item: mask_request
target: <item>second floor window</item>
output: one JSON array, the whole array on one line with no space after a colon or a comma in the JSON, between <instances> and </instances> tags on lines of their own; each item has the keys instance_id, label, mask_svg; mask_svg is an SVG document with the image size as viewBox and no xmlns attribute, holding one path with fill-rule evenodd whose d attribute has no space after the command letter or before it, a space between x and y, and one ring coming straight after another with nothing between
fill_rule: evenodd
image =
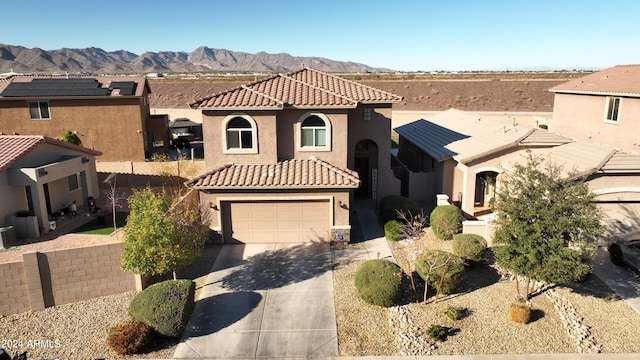
<instances>
[{"instance_id":1,"label":"second floor window","mask_svg":"<svg viewBox=\"0 0 640 360\"><path fill-rule=\"evenodd\" d=\"M44 101L40 101L42 102L29 102L29 107L30 115L31 119L50 119L49 106L48 102Z\"/></svg>"},{"instance_id":2,"label":"second floor window","mask_svg":"<svg viewBox=\"0 0 640 360\"><path fill-rule=\"evenodd\" d=\"M239 116L235 116L227 121L225 127L225 135L226 145L225 150L234 152L239 151L243 152L255 150L256 146L255 145L256 137L254 125L246 118Z\"/></svg>"},{"instance_id":3,"label":"second floor window","mask_svg":"<svg viewBox=\"0 0 640 360\"><path fill-rule=\"evenodd\" d=\"M304 120L301 125L301 147L323 147L327 146L327 127L325 121L318 116L312 115Z\"/></svg>"},{"instance_id":4,"label":"second floor window","mask_svg":"<svg viewBox=\"0 0 640 360\"><path fill-rule=\"evenodd\" d=\"M608 104L607 105L607 109L606 120L612 122L618 122L619 111L621 100L621 98L617 97L608 97L607 100Z\"/></svg>"}]
</instances>

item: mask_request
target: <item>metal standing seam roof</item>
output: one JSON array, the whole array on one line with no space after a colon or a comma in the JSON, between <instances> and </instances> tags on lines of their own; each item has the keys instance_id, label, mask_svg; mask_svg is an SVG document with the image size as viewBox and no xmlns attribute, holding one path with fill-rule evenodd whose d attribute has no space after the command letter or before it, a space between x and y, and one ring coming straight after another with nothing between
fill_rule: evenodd
<instances>
[{"instance_id":1,"label":"metal standing seam roof","mask_svg":"<svg viewBox=\"0 0 640 360\"><path fill-rule=\"evenodd\" d=\"M462 163L465 163L501 150L505 148L518 146L520 142L536 130L532 127L517 125L509 125L505 121L481 116L477 114L451 109L430 117L427 121L423 119L394 129L397 133L406 138L439 162L451 157Z\"/></svg>"},{"instance_id":2,"label":"metal standing seam roof","mask_svg":"<svg viewBox=\"0 0 640 360\"><path fill-rule=\"evenodd\" d=\"M599 95L614 95L634 97L640 97L640 65L620 65L593 73L552 87L549 91L556 93L590 94Z\"/></svg>"},{"instance_id":3,"label":"metal standing seam roof","mask_svg":"<svg viewBox=\"0 0 640 360\"><path fill-rule=\"evenodd\" d=\"M359 176L355 171L339 168L324 161L312 157L308 159L295 159L282 161L274 164L228 164L186 182L187 187L198 189L232 189L237 190L297 188L313 189L318 188L357 188L360 183Z\"/></svg>"},{"instance_id":4,"label":"metal standing seam roof","mask_svg":"<svg viewBox=\"0 0 640 360\"><path fill-rule=\"evenodd\" d=\"M603 165L599 172L606 173L640 173L640 156L636 154L627 153L623 152L617 152L611 156L611 158Z\"/></svg>"},{"instance_id":5,"label":"metal standing seam roof","mask_svg":"<svg viewBox=\"0 0 640 360\"><path fill-rule=\"evenodd\" d=\"M31 151L44 143L49 143L78 150L95 155L101 155L101 152L78 146L45 136L27 135L0 135L0 171L3 171L7 169L14 163Z\"/></svg>"},{"instance_id":6,"label":"metal standing seam roof","mask_svg":"<svg viewBox=\"0 0 640 360\"><path fill-rule=\"evenodd\" d=\"M245 108L281 109L287 107L305 108L330 107L354 108L359 103L371 104L376 103L392 103L401 101L402 97L391 93L310 68L304 68L287 74L280 74L217 94L198 99L188 104L192 108L240 109Z\"/></svg>"}]
</instances>

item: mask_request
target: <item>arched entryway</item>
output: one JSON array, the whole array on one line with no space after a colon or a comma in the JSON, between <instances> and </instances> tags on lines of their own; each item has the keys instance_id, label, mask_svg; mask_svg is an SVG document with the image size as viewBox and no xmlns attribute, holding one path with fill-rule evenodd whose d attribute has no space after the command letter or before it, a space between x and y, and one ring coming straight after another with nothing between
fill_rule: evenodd
<instances>
[{"instance_id":1,"label":"arched entryway","mask_svg":"<svg viewBox=\"0 0 640 360\"><path fill-rule=\"evenodd\" d=\"M494 171L484 171L476 174L474 204L474 208L490 208L490 202L494 195L496 186L496 181L498 173Z\"/></svg>"},{"instance_id":2,"label":"arched entryway","mask_svg":"<svg viewBox=\"0 0 640 360\"><path fill-rule=\"evenodd\" d=\"M361 182L360 186L355 191L354 195L356 199L377 199L378 153L378 146L373 140L365 139L358 142L355 146L355 154L354 169L359 175Z\"/></svg>"}]
</instances>

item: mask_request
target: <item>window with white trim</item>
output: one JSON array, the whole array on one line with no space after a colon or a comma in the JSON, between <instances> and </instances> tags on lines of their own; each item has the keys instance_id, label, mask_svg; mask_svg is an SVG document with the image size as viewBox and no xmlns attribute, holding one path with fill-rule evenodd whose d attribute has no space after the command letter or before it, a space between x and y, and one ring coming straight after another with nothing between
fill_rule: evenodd
<instances>
[{"instance_id":1,"label":"window with white trim","mask_svg":"<svg viewBox=\"0 0 640 360\"><path fill-rule=\"evenodd\" d=\"M330 151L331 147L331 124L328 118L322 114L307 114L298 120L298 150L303 151Z\"/></svg>"},{"instance_id":2,"label":"window with white trim","mask_svg":"<svg viewBox=\"0 0 640 360\"><path fill-rule=\"evenodd\" d=\"M234 115L226 118L223 124L223 134L224 153L257 153L257 134L255 121L248 116L244 115Z\"/></svg>"},{"instance_id":3,"label":"window with white trim","mask_svg":"<svg viewBox=\"0 0 640 360\"><path fill-rule=\"evenodd\" d=\"M30 114L31 119L37 120L44 119L50 119L49 104L45 101L41 101L37 102L28 102Z\"/></svg>"},{"instance_id":4,"label":"window with white trim","mask_svg":"<svg viewBox=\"0 0 640 360\"><path fill-rule=\"evenodd\" d=\"M611 122L618 122L619 112L620 107L621 99L620 97L607 97L607 112L605 120Z\"/></svg>"}]
</instances>

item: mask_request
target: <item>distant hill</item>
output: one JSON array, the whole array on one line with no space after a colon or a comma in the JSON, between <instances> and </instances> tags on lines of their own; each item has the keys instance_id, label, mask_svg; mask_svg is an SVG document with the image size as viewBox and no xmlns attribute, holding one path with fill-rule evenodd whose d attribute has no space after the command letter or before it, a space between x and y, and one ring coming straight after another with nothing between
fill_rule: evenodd
<instances>
[{"instance_id":1,"label":"distant hill","mask_svg":"<svg viewBox=\"0 0 640 360\"><path fill-rule=\"evenodd\" d=\"M253 54L222 49L215 49L202 46L191 52L146 52L140 55L124 50L109 52L96 48L47 50L0 44L0 73L14 72L22 73L143 73L194 72L210 72L214 71L231 72L286 72L298 69L303 65L327 72L383 72L392 70L372 67L363 64L332 60L320 57L296 57L286 53L270 54L263 52Z\"/></svg>"}]
</instances>

